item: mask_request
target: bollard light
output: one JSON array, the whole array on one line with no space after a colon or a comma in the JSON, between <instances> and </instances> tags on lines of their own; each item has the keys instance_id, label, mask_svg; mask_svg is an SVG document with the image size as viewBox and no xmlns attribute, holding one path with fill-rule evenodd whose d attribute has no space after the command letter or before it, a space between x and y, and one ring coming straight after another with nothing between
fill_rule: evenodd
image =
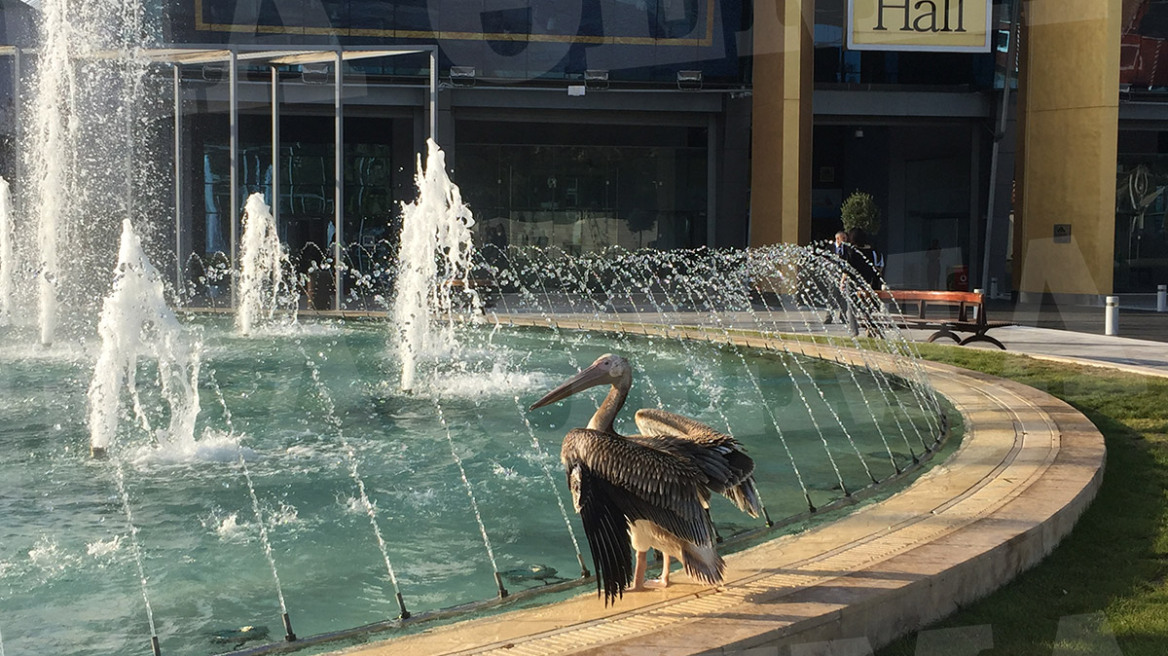
<instances>
[{"instance_id":1,"label":"bollard light","mask_svg":"<svg viewBox=\"0 0 1168 656\"><path fill-rule=\"evenodd\" d=\"M1157 312L1168 312L1168 285L1162 284L1158 285L1157 298Z\"/></svg>"},{"instance_id":2,"label":"bollard light","mask_svg":"<svg viewBox=\"0 0 1168 656\"><path fill-rule=\"evenodd\" d=\"M1105 321L1105 335L1110 336L1116 336L1118 332L1119 316L1119 300L1117 296L1106 296Z\"/></svg>"}]
</instances>

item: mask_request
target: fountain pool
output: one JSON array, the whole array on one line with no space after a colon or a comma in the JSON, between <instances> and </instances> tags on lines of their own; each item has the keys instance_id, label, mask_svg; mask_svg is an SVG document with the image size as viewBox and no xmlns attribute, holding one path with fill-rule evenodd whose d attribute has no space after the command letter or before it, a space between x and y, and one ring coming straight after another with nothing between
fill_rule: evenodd
<instances>
[{"instance_id":1,"label":"fountain pool","mask_svg":"<svg viewBox=\"0 0 1168 656\"><path fill-rule=\"evenodd\" d=\"M581 576L577 551L588 552L558 464L559 441L568 428L585 424L598 401L587 395L538 413L525 413L528 404L601 353L623 349L636 367L631 408L664 406L733 433L759 463L756 478L771 518L795 516L844 496L840 484L852 491L892 476L936 439L936 415L921 409L913 389L867 371L787 354L743 353L715 344L606 335L480 323L460 326L460 354L422 360L423 375L410 393L399 390L400 371L382 321L312 322L262 328L245 338L234 331L229 317L201 316L185 321L203 345L196 447L175 452L160 448L131 421L122 421L108 460L90 459L85 395L98 347L95 342L43 348L14 328L0 350L0 488L0 625L7 653L107 654L146 651L150 634L143 598L151 605L163 654L210 654L232 650L239 626L266 627L265 643L281 640L281 603L261 539L261 521L291 620L302 637L396 618L398 589L412 614L497 597L496 570L511 591ZM762 527L718 499L712 513L723 536ZM147 386L156 364L142 361L137 375L143 411L165 416L168 406ZM145 581L141 582L117 483L120 468ZM635 433L628 408L617 430ZM543 577L514 577L511 571L533 568Z\"/></svg>"},{"instance_id":2,"label":"fountain pool","mask_svg":"<svg viewBox=\"0 0 1168 656\"><path fill-rule=\"evenodd\" d=\"M24 108L28 140L16 211L0 228L0 350L0 654L114 654L143 652L202 656L280 640L293 629L303 638L485 600L581 575L587 549L557 459L564 431L586 423L599 390L529 415L526 406L603 352L623 353L635 367L632 407L665 407L732 433L756 458L756 483L771 518L781 523L892 477L932 447L942 429L937 398L911 364L890 375L881 369L711 343L550 328L553 317L703 324L728 334L774 312L807 339L824 336L814 310L835 302L843 262L829 254L791 246L731 252L585 253L533 248L487 250L433 143L416 205L403 207L403 220L422 228L366 253L359 244L322 244L337 261L299 262L298 270L343 274L346 294L335 310L370 309L377 321L311 322L246 305L237 331L230 316L188 315L179 323L172 309L200 298L278 300L280 283L263 275L285 265L275 245L237 254L213 253L202 268L166 244L168 156L146 146L167 141L167 102L154 92L157 69L141 48L162 43L156 14L135 0L81 3L45 0L30 102ZM864 321L890 329L871 357L912 356L869 291L851 288ZM716 498L713 520L726 537L760 527ZM112 294L108 282L119 228L142 237L131 268L120 255ZM186 262L178 276L191 284L190 297L161 285L149 263ZM188 404L158 390L177 351ZM121 329L94 330L101 298ZM222 220L241 209L242 194L217 208ZM458 291L468 306L435 298L435 290ZM508 327L504 312L546 327ZM413 333L443 322L440 340ZM450 256L446 268L431 269L436 252ZM633 432L630 411L617 429ZM445 321L467 309L470 321ZM768 294L780 305L759 307Z\"/></svg>"}]
</instances>

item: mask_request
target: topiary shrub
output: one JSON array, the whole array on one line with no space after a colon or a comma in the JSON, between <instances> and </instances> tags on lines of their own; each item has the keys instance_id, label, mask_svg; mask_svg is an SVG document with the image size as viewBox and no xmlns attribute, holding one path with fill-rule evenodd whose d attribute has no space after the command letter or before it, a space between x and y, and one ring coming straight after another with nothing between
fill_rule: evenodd
<instances>
[{"instance_id":1,"label":"topiary shrub","mask_svg":"<svg viewBox=\"0 0 1168 656\"><path fill-rule=\"evenodd\" d=\"M840 207L842 224L845 231L850 231L856 228L860 228L869 235L873 235L877 233L880 227L880 211L871 195L857 190L848 196L843 202Z\"/></svg>"}]
</instances>

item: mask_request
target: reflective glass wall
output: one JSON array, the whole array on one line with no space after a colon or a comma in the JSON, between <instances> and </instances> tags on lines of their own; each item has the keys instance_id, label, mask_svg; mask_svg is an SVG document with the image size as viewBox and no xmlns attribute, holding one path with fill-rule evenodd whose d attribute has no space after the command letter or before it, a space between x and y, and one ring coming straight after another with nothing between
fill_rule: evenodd
<instances>
[{"instance_id":1,"label":"reflective glass wall","mask_svg":"<svg viewBox=\"0 0 1168 656\"><path fill-rule=\"evenodd\" d=\"M1168 131L1123 129L1122 120L1118 143L1116 201L1114 292L1154 292L1158 284L1168 281L1168 192ZM1145 113L1158 104L1161 112L1168 102L1168 3L1163 0L1131 0L1123 2L1120 72L1121 103L1134 102L1143 104Z\"/></svg>"},{"instance_id":2,"label":"reflective glass wall","mask_svg":"<svg viewBox=\"0 0 1168 656\"><path fill-rule=\"evenodd\" d=\"M198 116L196 130L205 137L197 140L193 183L196 218L191 229L194 254L206 260L228 252L232 212L238 213L248 195L259 192L273 207L270 126L268 117L241 117L239 160L240 199L233 204L230 197L230 160L225 117L210 115ZM279 171L279 198L278 207L280 236L294 255L308 249L314 257L334 240L335 192L333 126L331 117L289 117L282 119ZM346 131L361 142L346 142L344 150L345 207L343 213L344 242L371 246L381 240L396 236L400 212L392 197L392 154L389 142L376 136L385 132L382 121L354 118L346 119Z\"/></svg>"},{"instance_id":3,"label":"reflective glass wall","mask_svg":"<svg viewBox=\"0 0 1168 656\"><path fill-rule=\"evenodd\" d=\"M478 238L485 243L555 247L574 253L596 251L615 244L630 249L649 247L660 249L694 247L707 243L707 162L706 129L683 127L508 123L488 121L465 121L458 124L458 159L454 176L477 219Z\"/></svg>"},{"instance_id":4,"label":"reflective glass wall","mask_svg":"<svg viewBox=\"0 0 1168 656\"><path fill-rule=\"evenodd\" d=\"M171 41L205 43L245 40L251 35L288 35L300 42L384 45L438 44L440 51L439 68L445 73L452 66L474 67L479 84L582 79L586 70L609 70L613 84L674 83L679 70L701 70L706 84L741 86L749 84L748 52L739 52L740 44L749 44L751 3L736 0L586 0L582 2L529 2L485 3L480 0L329 0L325 2L240 2L236 0L184 0L172 9ZM380 76L425 76L427 59L402 57L355 63L353 69Z\"/></svg>"},{"instance_id":5,"label":"reflective glass wall","mask_svg":"<svg viewBox=\"0 0 1168 656\"><path fill-rule=\"evenodd\" d=\"M1119 135L1119 160L1117 171L1114 292L1152 292L1168 278L1168 192L1168 132L1121 131Z\"/></svg>"}]
</instances>

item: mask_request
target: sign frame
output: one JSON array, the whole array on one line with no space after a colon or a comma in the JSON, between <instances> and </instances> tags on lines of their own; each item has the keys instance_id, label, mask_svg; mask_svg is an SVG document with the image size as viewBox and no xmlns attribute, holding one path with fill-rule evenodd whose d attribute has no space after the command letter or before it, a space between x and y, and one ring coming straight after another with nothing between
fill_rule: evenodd
<instances>
[{"instance_id":1,"label":"sign frame","mask_svg":"<svg viewBox=\"0 0 1168 656\"><path fill-rule=\"evenodd\" d=\"M988 53L993 51L993 0L964 0L975 2L985 2L986 6L985 33L984 43L974 46L961 46L894 44L884 44L856 43L854 39L854 30L855 0L847 0L846 32L846 46L848 50L862 51L866 50L881 51L940 52L975 53ZM914 3L918 0L903 0L906 4L906 9ZM937 2L944 2L947 0L933 0ZM1022 0L1013 0L1017 2Z\"/></svg>"}]
</instances>

